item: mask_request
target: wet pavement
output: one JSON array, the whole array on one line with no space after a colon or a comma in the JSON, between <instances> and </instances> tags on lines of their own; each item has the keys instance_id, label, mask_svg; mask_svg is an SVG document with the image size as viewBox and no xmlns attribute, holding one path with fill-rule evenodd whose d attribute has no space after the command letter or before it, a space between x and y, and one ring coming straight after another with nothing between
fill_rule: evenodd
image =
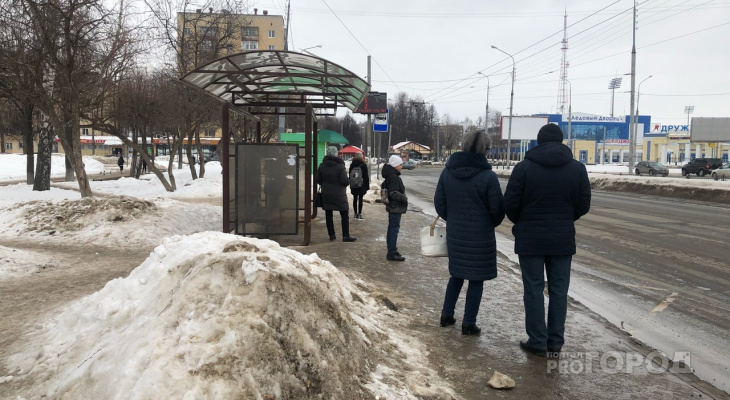
<instances>
[{"instance_id":1,"label":"wet pavement","mask_svg":"<svg viewBox=\"0 0 730 400\"><path fill-rule=\"evenodd\" d=\"M359 239L353 243L342 243L338 215L335 219L338 240L329 242L322 212L312 223L312 241L309 247L293 247L304 253L316 253L348 274L377 283L384 295L399 308L398 312L411 320L412 334L424 343L429 350L431 363L464 399L501 398L530 399L634 399L673 399L680 398L723 399L730 398L728 394L699 379L680 364L672 364L656 356L653 363L646 360L647 355L653 356L657 354L608 321L576 301L570 301L566 329L566 342L561 359L547 359L525 353L519 346L519 340L525 338L521 280L518 267L505 255L500 256L499 278L485 283L483 297L477 323L483 329L480 336L462 336L460 330L460 317L463 313L465 286L456 309L457 325L445 328L439 327L439 316L448 277L447 259L420 256L419 230L433 220L416 208L403 216L398 244L399 250L406 258L406 262L393 262L385 260L387 217L383 204L366 204L363 212L364 220L350 220L351 234ZM485 384L495 370L508 375L516 381L516 388L505 391L493 390ZM511 245L502 238L501 249Z\"/></svg>"}]
</instances>

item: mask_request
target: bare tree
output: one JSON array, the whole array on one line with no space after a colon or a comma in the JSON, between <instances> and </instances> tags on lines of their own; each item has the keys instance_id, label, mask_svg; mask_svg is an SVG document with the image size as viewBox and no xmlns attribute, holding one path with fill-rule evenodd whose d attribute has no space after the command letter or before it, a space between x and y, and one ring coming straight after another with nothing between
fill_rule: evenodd
<instances>
[{"instance_id":1,"label":"bare tree","mask_svg":"<svg viewBox=\"0 0 730 400\"><path fill-rule=\"evenodd\" d=\"M92 196L81 153L80 138L80 120L84 110L90 107L89 101L95 98L95 94L108 82L121 63L128 62L125 52L131 38L125 20L125 2L116 3L116 8L107 8L110 3L99 0L68 0L58 1L22 0L24 11L30 17L32 28L42 44L45 67L51 80L39 99L40 106L59 137L67 158L67 180L72 180L75 173L82 197Z\"/></svg>"}]
</instances>

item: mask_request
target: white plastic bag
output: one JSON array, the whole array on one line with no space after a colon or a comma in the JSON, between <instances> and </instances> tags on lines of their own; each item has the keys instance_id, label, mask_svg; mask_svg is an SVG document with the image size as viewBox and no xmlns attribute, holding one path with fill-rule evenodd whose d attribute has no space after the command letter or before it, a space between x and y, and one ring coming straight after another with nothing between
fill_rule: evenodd
<instances>
[{"instance_id":1,"label":"white plastic bag","mask_svg":"<svg viewBox=\"0 0 730 400\"><path fill-rule=\"evenodd\" d=\"M436 226L439 217L437 217L430 226L423 227L420 232L421 244L421 251L424 256L435 257L444 257L448 256L446 240L446 226Z\"/></svg>"}]
</instances>

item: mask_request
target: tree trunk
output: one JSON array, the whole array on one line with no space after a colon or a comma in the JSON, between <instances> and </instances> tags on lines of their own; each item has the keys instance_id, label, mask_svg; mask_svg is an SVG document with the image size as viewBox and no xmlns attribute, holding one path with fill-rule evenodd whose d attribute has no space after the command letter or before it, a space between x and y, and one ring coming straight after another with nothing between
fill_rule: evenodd
<instances>
[{"instance_id":1,"label":"tree trunk","mask_svg":"<svg viewBox=\"0 0 730 400\"><path fill-rule=\"evenodd\" d=\"M65 156L65 181L69 182L74 180L75 177L74 174L73 166L69 158L69 151L71 151L74 149L66 149L64 146Z\"/></svg>"},{"instance_id":2,"label":"tree trunk","mask_svg":"<svg viewBox=\"0 0 730 400\"><path fill-rule=\"evenodd\" d=\"M195 164L198 160L193 159L194 155L192 153L192 149L193 133L191 132L187 135L188 141L186 147L187 157L189 165L191 172L192 179L194 180L198 179L197 172L195 168Z\"/></svg>"},{"instance_id":3,"label":"tree trunk","mask_svg":"<svg viewBox=\"0 0 730 400\"><path fill-rule=\"evenodd\" d=\"M200 135L199 130L196 130L195 135L197 152L199 157L199 178L203 178L205 174L205 155L202 148L202 144L200 142Z\"/></svg>"},{"instance_id":4,"label":"tree trunk","mask_svg":"<svg viewBox=\"0 0 730 400\"><path fill-rule=\"evenodd\" d=\"M21 129L23 136L24 153L26 154L26 161L27 183L29 185L34 185L34 154L33 131L33 106L26 104L23 108L23 116L21 125Z\"/></svg>"},{"instance_id":5,"label":"tree trunk","mask_svg":"<svg viewBox=\"0 0 730 400\"><path fill-rule=\"evenodd\" d=\"M35 191L43 191L50 190L51 161L52 153L52 143L53 135L52 130L42 129L39 135L39 142L37 152L37 163L33 189Z\"/></svg>"}]
</instances>

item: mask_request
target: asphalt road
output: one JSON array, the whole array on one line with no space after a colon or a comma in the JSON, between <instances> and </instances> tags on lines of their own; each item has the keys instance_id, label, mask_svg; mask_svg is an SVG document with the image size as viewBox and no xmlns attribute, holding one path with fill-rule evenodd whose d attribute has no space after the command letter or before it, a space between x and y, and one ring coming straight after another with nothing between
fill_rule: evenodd
<instances>
[{"instance_id":1,"label":"asphalt road","mask_svg":"<svg viewBox=\"0 0 730 400\"><path fill-rule=\"evenodd\" d=\"M673 357L688 359L684 352L689 352L689 363L699 377L726 391L730 391L730 280L730 213L726 206L689 202L670 198L593 190L591 212L577 222L577 241L579 248L574 260L571 293L573 297L646 344ZM402 174L409 197L417 201L428 212L441 168L420 167ZM512 240L511 223L506 219L497 231Z\"/></svg>"}]
</instances>

